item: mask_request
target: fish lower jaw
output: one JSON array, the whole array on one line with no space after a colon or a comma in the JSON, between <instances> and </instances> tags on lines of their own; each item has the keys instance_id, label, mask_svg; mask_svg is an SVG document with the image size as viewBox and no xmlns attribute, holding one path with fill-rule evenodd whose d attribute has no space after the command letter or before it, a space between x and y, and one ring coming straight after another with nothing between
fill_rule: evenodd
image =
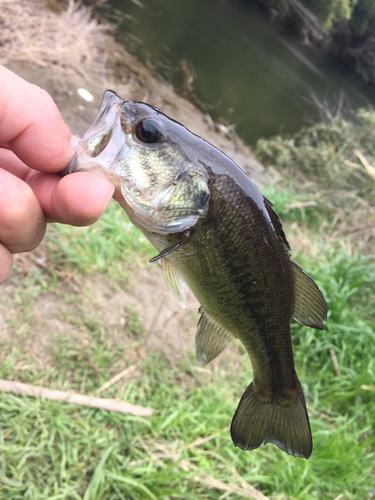
<instances>
[{"instance_id":1,"label":"fish lower jaw","mask_svg":"<svg viewBox=\"0 0 375 500\"><path fill-rule=\"evenodd\" d=\"M94 172L106 177L113 183L114 183L112 179L117 179L116 182L119 183L119 176L115 172L113 168L113 160L105 158L101 158L100 155L96 157L90 157L85 153L80 155L78 151L78 157L76 166L75 171L85 171Z\"/></svg>"}]
</instances>

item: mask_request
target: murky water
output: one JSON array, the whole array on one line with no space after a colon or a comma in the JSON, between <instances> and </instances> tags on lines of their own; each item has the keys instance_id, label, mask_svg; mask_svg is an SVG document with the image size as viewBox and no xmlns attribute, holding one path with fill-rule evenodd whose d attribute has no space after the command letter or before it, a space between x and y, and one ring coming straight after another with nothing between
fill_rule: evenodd
<instances>
[{"instance_id":1,"label":"murky water","mask_svg":"<svg viewBox=\"0 0 375 500\"><path fill-rule=\"evenodd\" d=\"M183 81L188 79L190 69L194 73L193 98L207 106L213 119L235 125L238 134L252 144L261 136L269 136L283 131L294 132L304 125L316 121L319 117L317 102L325 105L334 114L341 105L348 116L353 109L375 103L375 89L368 88L353 75L330 59L301 46L294 40L282 34L256 11L233 0L110 0L111 6L130 16L119 24L125 36L129 47L142 61L149 60L161 75L180 90L184 88ZM182 65L189 69L181 72Z\"/></svg>"}]
</instances>

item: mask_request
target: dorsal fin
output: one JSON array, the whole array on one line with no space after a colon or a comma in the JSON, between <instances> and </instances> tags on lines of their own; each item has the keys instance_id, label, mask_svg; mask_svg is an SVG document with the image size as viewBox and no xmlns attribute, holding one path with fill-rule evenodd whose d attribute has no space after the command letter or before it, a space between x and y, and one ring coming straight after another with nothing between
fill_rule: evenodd
<instances>
[{"instance_id":1,"label":"dorsal fin","mask_svg":"<svg viewBox=\"0 0 375 500\"><path fill-rule=\"evenodd\" d=\"M266 198L264 196L264 204L270 217L273 226L278 237L283 244L287 251L290 252L291 250L290 246L288 242L283 229L282 224L278 215L273 208L273 204Z\"/></svg>"},{"instance_id":2,"label":"dorsal fin","mask_svg":"<svg viewBox=\"0 0 375 500\"><path fill-rule=\"evenodd\" d=\"M196 359L200 365L206 365L224 351L227 346L233 337L234 336L217 323L200 307L199 312L201 316L198 322L195 344L196 348Z\"/></svg>"},{"instance_id":3,"label":"dorsal fin","mask_svg":"<svg viewBox=\"0 0 375 500\"><path fill-rule=\"evenodd\" d=\"M291 261L294 281L294 308L292 316L298 322L303 325L322 330L323 328L323 323L327 318L327 305L321 292L316 284L295 262Z\"/></svg>"}]
</instances>

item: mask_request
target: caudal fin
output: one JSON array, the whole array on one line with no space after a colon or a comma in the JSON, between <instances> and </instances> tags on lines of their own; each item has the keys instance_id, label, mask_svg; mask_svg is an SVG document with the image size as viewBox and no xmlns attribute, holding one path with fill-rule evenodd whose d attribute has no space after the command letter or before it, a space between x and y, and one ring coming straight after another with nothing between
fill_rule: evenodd
<instances>
[{"instance_id":1,"label":"caudal fin","mask_svg":"<svg viewBox=\"0 0 375 500\"><path fill-rule=\"evenodd\" d=\"M273 443L288 454L304 458L309 458L312 452L312 437L302 388L299 386L297 394L293 397L284 398L280 397L266 398L256 393L252 382L248 387L242 397L231 424L231 434L234 444L244 450L250 450L258 448L263 443Z\"/></svg>"}]
</instances>

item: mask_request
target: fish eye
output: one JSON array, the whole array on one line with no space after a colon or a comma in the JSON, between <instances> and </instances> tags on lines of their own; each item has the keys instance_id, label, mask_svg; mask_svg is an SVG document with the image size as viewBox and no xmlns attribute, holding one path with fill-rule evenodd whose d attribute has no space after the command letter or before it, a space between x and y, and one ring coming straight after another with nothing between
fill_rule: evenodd
<instances>
[{"instance_id":1,"label":"fish eye","mask_svg":"<svg viewBox=\"0 0 375 500\"><path fill-rule=\"evenodd\" d=\"M145 119L138 122L135 127L135 134L137 138L143 142L150 143L155 143L160 141L162 134L158 127L156 123L150 120Z\"/></svg>"}]
</instances>

